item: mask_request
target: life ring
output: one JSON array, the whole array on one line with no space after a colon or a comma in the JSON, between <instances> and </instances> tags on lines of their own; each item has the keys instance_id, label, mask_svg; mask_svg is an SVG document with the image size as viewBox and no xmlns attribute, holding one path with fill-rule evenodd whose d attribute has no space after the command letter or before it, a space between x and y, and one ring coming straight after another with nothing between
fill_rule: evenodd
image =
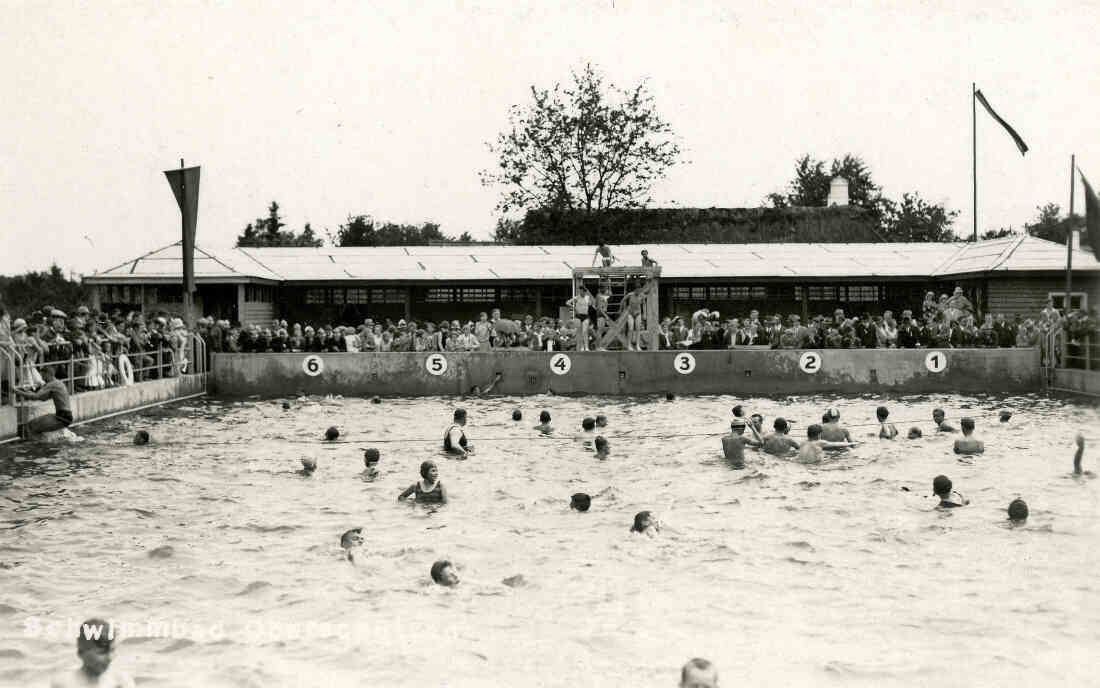
<instances>
[{"instance_id":1,"label":"life ring","mask_svg":"<svg viewBox=\"0 0 1100 688\"><path fill-rule=\"evenodd\" d=\"M131 362L125 354L120 354L118 358L118 369L123 385L130 385L134 384L134 374Z\"/></svg>"}]
</instances>

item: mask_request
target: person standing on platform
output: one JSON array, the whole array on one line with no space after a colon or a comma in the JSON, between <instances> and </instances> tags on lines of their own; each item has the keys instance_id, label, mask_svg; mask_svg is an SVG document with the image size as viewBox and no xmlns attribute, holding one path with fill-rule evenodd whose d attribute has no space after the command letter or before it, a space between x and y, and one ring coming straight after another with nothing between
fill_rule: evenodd
<instances>
[{"instance_id":1,"label":"person standing on platform","mask_svg":"<svg viewBox=\"0 0 1100 688\"><path fill-rule=\"evenodd\" d=\"M601 261L601 265L604 267L609 267L618 260L612 253L609 247L601 241L598 246L595 252L592 265L594 266L597 260Z\"/></svg>"},{"instance_id":2,"label":"person standing on platform","mask_svg":"<svg viewBox=\"0 0 1100 688\"><path fill-rule=\"evenodd\" d=\"M650 258L647 250L643 249L641 252L641 263L642 267L647 268L655 267L660 264L654 259Z\"/></svg>"},{"instance_id":3,"label":"person standing on platform","mask_svg":"<svg viewBox=\"0 0 1100 688\"><path fill-rule=\"evenodd\" d=\"M579 321L580 327L577 339L577 351L589 351L590 308L593 308L595 301L587 288L582 285L579 289L577 295L567 301L567 306L572 307L574 313L574 317Z\"/></svg>"}]
</instances>

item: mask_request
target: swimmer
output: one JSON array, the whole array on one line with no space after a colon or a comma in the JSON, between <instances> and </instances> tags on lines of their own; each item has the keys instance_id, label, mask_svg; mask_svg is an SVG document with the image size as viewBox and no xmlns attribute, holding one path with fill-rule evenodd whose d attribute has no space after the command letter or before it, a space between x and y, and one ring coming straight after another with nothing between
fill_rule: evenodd
<instances>
[{"instance_id":1,"label":"swimmer","mask_svg":"<svg viewBox=\"0 0 1100 688\"><path fill-rule=\"evenodd\" d=\"M582 421L582 433L576 436L574 440L583 442L587 446L591 445L595 432L595 419L591 417L585 417Z\"/></svg>"},{"instance_id":2,"label":"swimmer","mask_svg":"<svg viewBox=\"0 0 1100 688\"><path fill-rule=\"evenodd\" d=\"M941 499L937 507L944 508L952 508L964 506L970 502L960 494L952 489L953 485L950 479L943 475L937 475L933 482L933 494Z\"/></svg>"},{"instance_id":3,"label":"swimmer","mask_svg":"<svg viewBox=\"0 0 1100 688\"><path fill-rule=\"evenodd\" d=\"M1074 457L1074 475L1082 475L1082 461L1085 441L1083 434L1079 433L1076 436L1075 440L1077 448ZM1089 474L1091 472L1085 472L1085 474Z\"/></svg>"},{"instance_id":4,"label":"swimmer","mask_svg":"<svg viewBox=\"0 0 1100 688\"><path fill-rule=\"evenodd\" d=\"M759 446L762 439L762 431L763 417L759 414L752 414L747 423L744 417L744 411L742 405L735 405L731 410L734 418L731 424L731 432L735 426L739 424L749 431L752 435L752 440L756 442L755 446Z\"/></svg>"},{"instance_id":5,"label":"swimmer","mask_svg":"<svg viewBox=\"0 0 1100 688\"><path fill-rule=\"evenodd\" d=\"M20 434L26 439L33 439L36 435L65 429L73 422L73 418L68 391L65 384L57 380L54 366L47 366L42 369L44 383L35 393L17 388L13 391L21 398L42 401L48 399L52 399L54 406L54 413L36 417L20 426Z\"/></svg>"},{"instance_id":6,"label":"swimmer","mask_svg":"<svg viewBox=\"0 0 1100 688\"><path fill-rule=\"evenodd\" d=\"M361 527L351 529L342 534L340 542L340 546L345 552L345 556L348 561L355 563L355 559L354 552L364 544Z\"/></svg>"},{"instance_id":7,"label":"swimmer","mask_svg":"<svg viewBox=\"0 0 1100 688\"><path fill-rule=\"evenodd\" d=\"M607 439L602 436L596 436L594 443L597 458L606 459L610 453L610 445Z\"/></svg>"},{"instance_id":8,"label":"swimmer","mask_svg":"<svg viewBox=\"0 0 1100 688\"><path fill-rule=\"evenodd\" d=\"M1011 411L1005 410L1001 410L999 416L999 421L1002 423L1006 423L1010 420L1013 415Z\"/></svg>"},{"instance_id":9,"label":"swimmer","mask_svg":"<svg viewBox=\"0 0 1100 688\"><path fill-rule=\"evenodd\" d=\"M960 422L963 437L955 440L954 445L954 452L957 454L968 454L968 455L985 453L984 443L980 440L972 436L975 428L975 423L973 419L968 417L963 417Z\"/></svg>"},{"instance_id":10,"label":"swimmer","mask_svg":"<svg viewBox=\"0 0 1100 688\"><path fill-rule=\"evenodd\" d=\"M650 511L641 511L636 514L631 529L631 533L645 534L652 537L659 533L660 527L659 521L652 515Z\"/></svg>"},{"instance_id":11,"label":"swimmer","mask_svg":"<svg viewBox=\"0 0 1100 688\"><path fill-rule=\"evenodd\" d=\"M473 451L473 446L469 444L463 430L467 421L467 413L465 409L459 408L454 411L453 418L453 424L448 427L444 434L443 441L443 447L444 451L455 456L455 458L464 459Z\"/></svg>"},{"instance_id":12,"label":"swimmer","mask_svg":"<svg viewBox=\"0 0 1100 688\"><path fill-rule=\"evenodd\" d=\"M914 426L909 429L907 436L907 439L913 440L922 438L922 432L920 428Z\"/></svg>"},{"instance_id":13,"label":"swimmer","mask_svg":"<svg viewBox=\"0 0 1100 688\"><path fill-rule=\"evenodd\" d=\"M717 670L713 663L705 659L699 658L693 658L682 667L681 674L680 688L717 688L718 684Z\"/></svg>"},{"instance_id":14,"label":"swimmer","mask_svg":"<svg viewBox=\"0 0 1100 688\"><path fill-rule=\"evenodd\" d=\"M446 587L452 587L456 585L460 582L457 572L452 564L449 560L439 560L434 562L430 570L430 574L433 581L437 584Z\"/></svg>"},{"instance_id":15,"label":"swimmer","mask_svg":"<svg viewBox=\"0 0 1100 688\"><path fill-rule=\"evenodd\" d=\"M335 441L339 437L340 433L337 427L331 425L325 432L325 439L328 441Z\"/></svg>"},{"instance_id":16,"label":"swimmer","mask_svg":"<svg viewBox=\"0 0 1100 688\"><path fill-rule=\"evenodd\" d=\"M300 459L303 468L297 474L308 477L312 475L317 468L317 464L316 460L310 457L304 457Z\"/></svg>"},{"instance_id":17,"label":"swimmer","mask_svg":"<svg viewBox=\"0 0 1100 688\"><path fill-rule=\"evenodd\" d=\"M671 402L675 400L675 394L672 392L667 392L666 395L666 401Z\"/></svg>"},{"instance_id":18,"label":"swimmer","mask_svg":"<svg viewBox=\"0 0 1100 688\"><path fill-rule=\"evenodd\" d=\"M520 409L515 409L512 413L512 421L521 421L523 417L522 413Z\"/></svg>"},{"instance_id":19,"label":"swimmer","mask_svg":"<svg viewBox=\"0 0 1100 688\"><path fill-rule=\"evenodd\" d=\"M415 495L415 503L434 503L445 504L448 500L446 489L439 479L438 469L435 463L431 461L425 461L421 464L420 471L421 479L404 490L397 498L399 502L411 495Z\"/></svg>"},{"instance_id":20,"label":"swimmer","mask_svg":"<svg viewBox=\"0 0 1100 688\"><path fill-rule=\"evenodd\" d=\"M378 396L374 396L373 398L372 396L371 403L374 404L380 404L382 403L382 399Z\"/></svg>"},{"instance_id":21,"label":"swimmer","mask_svg":"<svg viewBox=\"0 0 1100 688\"><path fill-rule=\"evenodd\" d=\"M148 432L144 430L139 430L135 435L132 442L136 445L141 446L148 444L150 440L150 436Z\"/></svg>"},{"instance_id":22,"label":"swimmer","mask_svg":"<svg viewBox=\"0 0 1100 688\"><path fill-rule=\"evenodd\" d=\"M364 450L364 462L365 468L361 475L364 480L374 480L378 475L377 466L380 460L380 451L375 448L368 448Z\"/></svg>"},{"instance_id":23,"label":"swimmer","mask_svg":"<svg viewBox=\"0 0 1100 688\"><path fill-rule=\"evenodd\" d=\"M473 386L470 391L470 396L483 396L491 394L497 384L502 378L502 373L497 372L491 382L483 389L477 385Z\"/></svg>"},{"instance_id":24,"label":"swimmer","mask_svg":"<svg viewBox=\"0 0 1100 688\"><path fill-rule=\"evenodd\" d=\"M540 414L539 419L540 423L533 428L543 434L549 434L553 429L551 425L551 416L549 412L543 409Z\"/></svg>"},{"instance_id":25,"label":"swimmer","mask_svg":"<svg viewBox=\"0 0 1100 688\"><path fill-rule=\"evenodd\" d=\"M82 663L81 667L69 673L57 676L51 682L52 688L74 688L78 686L100 686L104 688L133 688L135 684L130 676L121 671L112 670L110 666L113 656L114 628L107 622L96 617L83 622L78 630L77 643L77 653Z\"/></svg>"},{"instance_id":26,"label":"swimmer","mask_svg":"<svg viewBox=\"0 0 1100 688\"><path fill-rule=\"evenodd\" d=\"M756 439L762 441L763 435L764 418L761 414L755 413L750 416L750 420L749 427L752 431Z\"/></svg>"},{"instance_id":27,"label":"swimmer","mask_svg":"<svg viewBox=\"0 0 1100 688\"><path fill-rule=\"evenodd\" d=\"M790 425L784 418L777 418L773 424L774 432L764 438L762 446L764 452L778 456L785 456L800 449L799 443L788 436Z\"/></svg>"},{"instance_id":28,"label":"swimmer","mask_svg":"<svg viewBox=\"0 0 1100 688\"><path fill-rule=\"evenodd\" d=\"M607 426L608 422L607 416L601 414L596 416L595 420L597 428L602 428Z\"/></svg>"},{"instance_id":29,"label":"swimmer","mask_svg":"<svg viewBox=\"0 0 1100 688\"><path fill-rule=\"evenodd\" d=\"M291 406L289 402L285 401L283 402L282 403L282 408L285 412L285 410L290 410Z\"/></svg>"},{"instance_id":30,"label":"swimmer","mask_svg":"<svg viewBox=\"0 0 1100 688\"><path fill-rule=\"evenodd\" d=\"M586 512L589 510L591 503L591 497L585 493L576 493L571 496L570 508L579 512Z\"/></svg>"},{"instance_id":31,"label":"swimmer","mask_svg":"<svg viewBox=\"0 0 1100 688\"><path fill-rule=\"evenodd\" d=\"M813 424L807 428L808 440L800 446L797 459L800 463L811 464L819 463L824 459L824 449L838 449L845 448L855 445L851 442L833 442L822 439L823 427L817 424Z\"/></svg>"},{"instance_id":32,"label":"swimmer","mask_svg":"<svg viewBox=\"0 0 1100 688\"><path fill-rule=\"evenodd\" d=\"M938 408L933 411L933 419L936 424L937 431L942 432L956 432L956 429L945 421L945 414L943 410Z\"/></svg>"},{"instance_id":33,"label":"swimmer","mask_svg":"<svg viewBox=\"0 0 1100 688\"><path fill-rule=\"evenodd\" d=\"M880 426L879 438L892 440L896 438L898 432L896 428L892 423L888 423L887 420L889 413L888 409L884 406L879 406L876 411L876 416Z\"/></svg>"},{"instance_id":34,"label":"swimmer","mask_svg":"<svg viewBox=\"0 0 1100 688\"><path fill-rule=\"evenodd\" d=\"M849 431L839 425L840 413L836 408L828 408L823 418L823 423L821 435L822 439L828 442L841 443L841 442L852 443Z\"/></svg>"},{"instance_id":35,"label":"swimmer","mask_svg":"<svg viewBox=\"0 0 1100 688\"><path fill-rule=\"evenodd\" d=\"M1029 513L1028 506L1024 500L1017 498L1009 504L1007 509L1008 519L1015 523L1021 523L1027 520Z\"/></svg>"},{"instance_id":36,"label":"swimmer","mask_svg":"<svg viewBox=\"0 0 1100 688\"><path fill-rule=\"evenodd\" d=\"M759 447L761 442L743 435L746 428L746 424L743 418L736 417L730 426L730 434L722 437L722 445L724 457L729 461L734 469L744 469L744 450L745 446Z\"/></svg>"}]
</instances>

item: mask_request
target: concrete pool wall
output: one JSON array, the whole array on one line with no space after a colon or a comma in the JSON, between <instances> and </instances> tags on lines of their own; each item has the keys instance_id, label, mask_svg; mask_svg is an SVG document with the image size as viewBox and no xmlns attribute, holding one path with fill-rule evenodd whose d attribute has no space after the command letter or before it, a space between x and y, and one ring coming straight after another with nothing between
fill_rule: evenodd
<instances>
[{"instance_id":1,"label":"concrete pool wall","mask_svg":"<svg viewBox=\"0 0 1100 688\"><path fill-rule=\"evenodd\" d=\"M486 386L498 371L503 376L493 392L510 396L542 393L622 395L674 393L679 394L730 394L757 396L822 393L1029 393L1043 390L1039 350L1029 349L957 349L783 350L754 349L639 352L565 352L505 351L460 353L354 353L214 354L211 392L230 397L340 394L347 396L427 396L468 394L474 385Z\"/></svg>"}]
</instances>

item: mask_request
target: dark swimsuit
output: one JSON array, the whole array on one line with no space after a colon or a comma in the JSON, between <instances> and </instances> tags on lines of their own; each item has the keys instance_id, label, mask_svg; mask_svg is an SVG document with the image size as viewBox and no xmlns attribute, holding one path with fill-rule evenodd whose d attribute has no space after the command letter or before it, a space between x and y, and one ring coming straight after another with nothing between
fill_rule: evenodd
<instances>
[{"instance_id":1,"label":"dark swimsuit","mask_svg":"<svg viewBox=\"0 0 1100 688\"><path fill-rule=\"evenodd\" d=\"M59 421L63 423L66 427L70 425L73 421L73 416L71 411L60 409L56 411L55 415Z\"/></svg>"},{"instance_id":2,"label":"dark swimsuit","mask_svg":"<svg viewBox=\"0 0 1100 688\"><path fill-rule=\"evenodd\" d=\"M453 447L450 437L451 430L458 426L452 425L447 428L443 440L443 447L446 452L458 452ZM463 431L459 440L459 444L462 449L465 450L467 446L467 439Z\"/></svg>"},{"instance_id":3,"label":"dark swimsuit","mask_svg":"<svg viewBox=\"0 0 1100 688\"><path fill-rule=\"evenodd\" d=\"M432 490L425 492L422 487L422 483L418 481L415 486L415 501L418 503L442 503L443 498L440 481L436 483Z\"/></svg>"}]
</instances>

